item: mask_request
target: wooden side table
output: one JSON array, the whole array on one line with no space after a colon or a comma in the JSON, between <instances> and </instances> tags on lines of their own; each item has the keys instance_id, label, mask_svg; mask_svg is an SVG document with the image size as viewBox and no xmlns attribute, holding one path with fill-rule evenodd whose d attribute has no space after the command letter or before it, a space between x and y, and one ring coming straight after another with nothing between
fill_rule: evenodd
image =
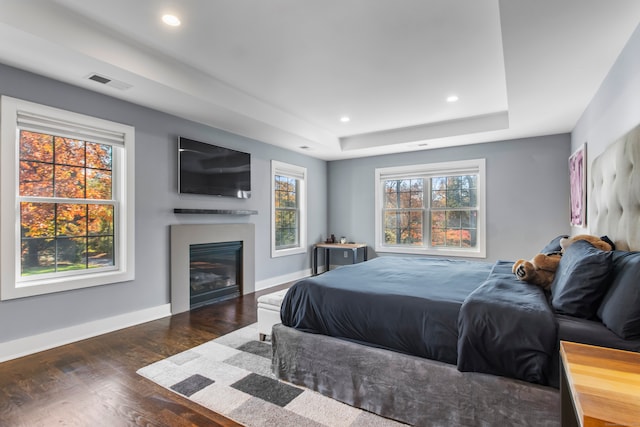
<instances>
[{"instance_id":1,"label":"wooden side table","mask_svg":"<svg viewBox=\"0 0 640 427\"><path fill-rule=\"evenodd\" d=\"M607 426L640 426L640 353L562 341L560 345L560 351L562 367L561 372L562 426L579 426L584 427Z\"/></svg>"},{"instance_id":2,"label":"wooden side table","mask_svg":"<svg viewBox=\"0 0 640 427\"><path fill-rule=\"evenodd\" d=\"M359 243L347 243L343 244L339 243L318 243L314 245L313 254L313 259L312 272L314 276L317 275L318 265L317 255L319 247L325 250L324 261L325 259L325 271L329 271L330 253L331 250L339 249L344 250L351 250L353 255L352 260L353 265L357 262L357 250L363 248L363 257L364 261L367 261L368 252L367 248L367 244Z\"/></svg>"}]
</instances>

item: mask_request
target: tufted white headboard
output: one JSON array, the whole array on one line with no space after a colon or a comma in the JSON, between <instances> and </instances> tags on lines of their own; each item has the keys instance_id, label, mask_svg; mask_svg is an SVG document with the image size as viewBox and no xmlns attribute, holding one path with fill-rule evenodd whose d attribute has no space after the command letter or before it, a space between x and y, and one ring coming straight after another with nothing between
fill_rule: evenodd
<instances>
[{"instance_id":1,"label":"tufted white headboard","mask_svg":"<svg viewBox=\"0 0 640 427\"><path fill-rule=\"evenodd\" d=\"M616 249L640 251L640 126L638 126L611 144L602 154L595 158L592 164L589 183L590 187L588 220L590 234L602 236L607 235L616 245Z\"/></svg>"}]
</instances>

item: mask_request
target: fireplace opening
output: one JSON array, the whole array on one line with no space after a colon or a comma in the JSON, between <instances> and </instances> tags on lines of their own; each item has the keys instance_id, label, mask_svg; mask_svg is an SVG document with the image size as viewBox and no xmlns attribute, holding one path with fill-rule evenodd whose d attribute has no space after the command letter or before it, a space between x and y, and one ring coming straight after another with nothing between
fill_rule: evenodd
<instances>
[{"instance_id":1,"label":"fireplace opening","mask_svg":"<svg viewBox=\"0 0 640 427\"><path fill-rule=\"evenodd\" d=\"M238 241L231 242L211 243L190 245L190 261L189 265L190 275L190 305L191 309L240 295L242 290L242 257L243 241Z\"/></svg>"}]
</instances>

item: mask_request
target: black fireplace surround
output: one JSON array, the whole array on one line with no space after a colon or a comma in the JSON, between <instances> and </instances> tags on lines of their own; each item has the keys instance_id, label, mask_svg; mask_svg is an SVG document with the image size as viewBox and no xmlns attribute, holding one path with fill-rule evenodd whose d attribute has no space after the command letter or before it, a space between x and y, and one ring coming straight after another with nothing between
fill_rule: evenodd
<instances>
[{"instance_id":1,"label":"black fireplace surround","mask_svg":"<svg viewBox=\"0 0 640 427\"><path fill-rule=\"evenodd\" d=\"M190 277L190 308L192 309L226 299L237 296L242 294L242 264L243 242L239 241L197 244L189 245L190 259L189 265Z\"/></svg>"}]
</instances>

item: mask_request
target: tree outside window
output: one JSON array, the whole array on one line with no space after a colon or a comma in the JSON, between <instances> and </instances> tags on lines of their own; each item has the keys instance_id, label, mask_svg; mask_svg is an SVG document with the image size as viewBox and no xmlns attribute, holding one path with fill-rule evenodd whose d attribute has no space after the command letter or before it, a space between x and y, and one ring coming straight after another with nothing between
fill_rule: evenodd
<instances>
[{"instance_id":1,"label":"tree outside window","mask_svg":"<svg viewBox=\"0 0 640 427\"><path fill-rule=\"evenodd\" d=\"M389 180L384 182L384 195L385 207L384 219L385 229L385 242L388 244L416 244L421 245L423 241L424 195L424 179L401 179L399 180Z\"/></svg>"},{"instance_id":2,"label":"tree outside window","mask_svg":"<svg viewBox=\"0 0 640 427\"><path fill-rule=\"evenodd\" d=\"M472 248L477 246L477 218L478 214L477 201L477 175L463 175L431 178L431 245L435 247L449 247Z\"/></svg>"},{"instance_id":3,"label":"tree outside window","mask_svg":"<svg viewBox=\"0 0 640 427\"><path fill-rule=\"evenodd\" d=\"M306 185L307 170L303 167L272 160L271 165L272 187L272 224L271 253L272 257L278 257L304 253L307 251L306 244L307 239L306 198Z\"/></svg>"},{"instance_id":4,"label":"tree outside window","mask_svg":"<svg viewBox=\"0 0 640 427\"><path fill-rule=\"evenodd\" d=\"M299 245L299 220L298 201L299 187L299 183L297 179L285 176L275 175L275 208L276 214L275 219L276 249L295 247Z\"/></svg>"},{"instance_id":5,"label":"tree outside window","mask_svg":"<svg viewBox=\"0 0 640 427\"><path fill-rule=\"evenodd\" d=\"M383 252L442 254L449 256L468 256L483 257L485 252L484 231L484 188L481 184L484 180L484 159L464 161L410 166L404 166L376 169L376 250Z\"/></svg>"},{"instance_id":6,"label":"tree outside window","mask_svg":"<svg viewBox=\"0 0 640 427\"><path fill-rule=\"evenodd\" d=\"M21 276L101 267L114 265L114 203L112 199L112 149L110 145L89 142L42 133L21 130L19 141L19 185L21 244Z\"/></svg>"},{"instance_id":7,"label":"tree outside window","mask_svg":"<svg viewBox=\"0 0 640 427\"><path fill-rule=\"evenodd\" d=\"M430 227L430 245L434 247L455 247L470 248L475 247L477 240L477 175L457 176L434 177L429 179L416 178L410 179L397 179L384 181L384 200L385 204L384 221L385 244L394 245L423 245L423 235L429 235L429 230L425 230L425 215L428 211ZM431 194L430 202L426 207L424 202L425 182Z\"/></svg>"}]
</instances>

